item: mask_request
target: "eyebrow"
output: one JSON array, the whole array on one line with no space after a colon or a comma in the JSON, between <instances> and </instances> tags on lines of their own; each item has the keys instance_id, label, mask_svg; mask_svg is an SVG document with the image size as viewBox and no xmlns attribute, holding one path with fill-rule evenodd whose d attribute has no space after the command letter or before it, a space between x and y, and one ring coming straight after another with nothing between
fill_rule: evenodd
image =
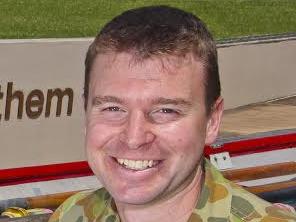
<instances>
[{"instance_id":1,"label":"eyebrow","mask_svg":"<svg viewBox=\"0 0 296 222\"><path fill-rule=\"evenodd\" d=\"M152 99L152 104L155 105L169 105L167 104L186 106L192 106L192 103L182 98L175 98L173 99L169 98L159 97L158 98ZM117 97L113 96L95 96L92 101L92 105L100 105L103 103L119 103L121 104L125 102L121 99Z\"/></svg>"},{"instance_id":2,"label":"eyebrow","mask_svg":"<svg viewBox=\"0 0 296 222\"><path fill-rule=\"evenodd\" d=\"M92 101L92 105L100 105L100 104L109 102L112 103L123 103L123 99L122 101L120 98L113 96L97 96L93 98Z\"/></svg>"},{"instance_id":3,"label":"eyebrow","mask_svg":"<svg viewBox=\"0 0 296 222\"><path fill-rule=\"evenodd\" d=\"M152 100L152 104L157 105L165 105L169 104L176 105L188 106L192 106L192 103L184 99L180 98L175 98L173 99L160 97Z\"/></svg>"}]
</instances>

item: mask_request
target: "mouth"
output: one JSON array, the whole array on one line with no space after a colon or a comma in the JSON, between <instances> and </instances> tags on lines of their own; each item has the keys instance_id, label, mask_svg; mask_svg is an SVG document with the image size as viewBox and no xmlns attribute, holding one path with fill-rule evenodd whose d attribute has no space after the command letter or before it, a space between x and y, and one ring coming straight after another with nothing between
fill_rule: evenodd
<instances>
[{"instance_id":1,"label":"mouth","mask_svg":"<svg viewBox=\"0 0 296 222\"><path fill-rule=\"evenodd\" d=\"M127 169L139 171L145 170L156 166L161 162L158 160L134 160L126 159L114 158L117 162L118 164Z\"/></svg>"}]
</instances>

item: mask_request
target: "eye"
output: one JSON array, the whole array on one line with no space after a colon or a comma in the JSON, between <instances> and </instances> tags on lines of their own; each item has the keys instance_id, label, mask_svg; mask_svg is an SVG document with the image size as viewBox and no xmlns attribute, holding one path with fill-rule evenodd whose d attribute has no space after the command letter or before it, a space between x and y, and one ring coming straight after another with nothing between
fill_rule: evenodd
<instances>
[{"instance_id":1,"label":"eye","mask_svg":"<svg viewBox=\"0 0 296 222\"><path fill-rule=\"evenodd\" d=\"M180 112L179 114L178 110L170 108L162 108L154 111L150 114L151 119L156 123L165 123L177 120L180 116Z\"/></svg>"},{"instance_id":2,"label":"eye","mask_svg":"<svg viewBox=\"0 0 296 222\"><path fill-rule=\"evenodd\" d=\"M164 109L160 109L159 112L169 114L175 114L173 113L177 114L178 112L173 109L167 108L162 108Z\"/></svg>"},{"instance_id":3,"label":"eye","mask_svg":"<svg viewBox=\"0 0 296 222\"><path fill-rule=\"evenodd\" d=\"M112 112L123 111L123 110L116 106L113 106L105 108L104 107L103 111L108 111Z\"/></svg>"},{"instance_id":4,"label":"eye","mask_svg":"<svg viewBox=\"0 0 296 222\"><path fill-rule=\"evenodd\" d=\"M127 114L127 112L123 107L114 105L116 106L110 105L112 106L106 106L101 108L98 114L99 114L99 119L102 120L108 121L110 123L114 123L119 122L125 118Z\"/></svg>"}]
</instances>

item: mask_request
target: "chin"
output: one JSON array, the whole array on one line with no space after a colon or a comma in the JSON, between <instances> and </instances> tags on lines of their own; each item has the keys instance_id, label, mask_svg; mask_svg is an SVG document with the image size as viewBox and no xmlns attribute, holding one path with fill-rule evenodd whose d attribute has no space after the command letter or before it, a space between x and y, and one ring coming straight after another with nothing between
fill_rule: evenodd
<instances>
[{"instance_id":1,"label":"chin","mask_svg":"<svg viewBox=\"0 0 296 222\"><path fill-rule=\"evenodd\" d=\"M147 197L142 195L134 196L136 195L130 196L125 196L119 195L118 197L114 197L114 200L117 202L128 204L135 205L145 205L150 203L153 202L154 198L155 197Z\"/></svg>"},{"instance_id":2,"label":"chin","mask_svg":"<svg viewBox=\"0 0 296 222\"><path fill-rule=\"evenodd\" d=\"M153 191L146 191L148 190L134 188L134 189L125 191L115 192L109 191L111 195L114 199L117 202L135 205L143 205L148 204L156 200L161 194L161 192Z\"/></svg>"}]
</instances>

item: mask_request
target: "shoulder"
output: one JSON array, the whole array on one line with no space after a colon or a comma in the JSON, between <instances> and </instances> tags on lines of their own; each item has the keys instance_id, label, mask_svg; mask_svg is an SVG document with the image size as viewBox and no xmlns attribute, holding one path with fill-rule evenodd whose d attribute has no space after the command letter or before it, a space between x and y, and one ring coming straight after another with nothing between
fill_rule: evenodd
<instances>
[{"instance_id":1,"label":"shoulder","mask_svg":"<svg viewBox=\"0 0 296 222\"><path fill-rule=\"evenodd\" d=\"M296 221L296 215L288 211L275 206L268 202L245 190L239 186L230 182L228 183L231 184L232 190L231 213L233 217L241 219L241 221L252 221L269 222L274 221L285 222Z\"/></svg>"},{"instance_id":2,"label":"shoulder","mask_svg":"<svg viewBox=\"0 0 296 222\"><path fill-rule=\"evenodd\" d=\"M296 215L271 204L255 195L247 191L240 186L224 178L220 172L207 160L205 163L205 169L206 175L204 187L204 193L208 193L205 203L207 203L204 208L208 208L206 216L218 216L227 220L228 217L230 221L240 222L238 221L258 222L256 221L265 222L285 222L296 221Z\"/></svg>"},{"instance_id":3,"label":"shoulder","mask_svg":"<svg viewBox=\"0 0 296 222\"><path fill-rule=\"evenodd\" d=\"M96 190L89 190L80 192L72 196L65 201L53 214L50 218L48 222L62 222L77 221L84 222L91 221L99 215L103 213L107 207L107 203L111 198L108 192L103 188Z\"/></svg>"}]
</instances>

